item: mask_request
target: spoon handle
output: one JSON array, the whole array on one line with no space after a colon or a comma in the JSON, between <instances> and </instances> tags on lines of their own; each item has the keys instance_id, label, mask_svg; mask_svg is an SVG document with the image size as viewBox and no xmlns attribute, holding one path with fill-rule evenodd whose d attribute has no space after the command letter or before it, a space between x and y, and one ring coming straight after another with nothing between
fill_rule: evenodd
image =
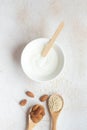
<instances>
[{"instance_id":1,"label":"spoon handle","mask_svg":"<svg viewBox=\"0 0 87 130\"><path fill-rule=\"evenodd\" d=\"M28 123L27 130L32 130L33 129L30 123L29 125Z\"/></svg>"},{"instance_id":2,"label":"spoon handle","mask_svg":"<svg viewBox=\"0 0 87 130\"><path fill-rule=\"evenodd\" d=\"M56 130L56 126L57 120L55 117L52 121L52 130Z\"/></svg>"},{"instance_id":3,"label":"spoon handle","mask_svg":"<svg viewBox=\"0 0 87 130\"><path fill-rule=\"evenodd\" d=\"M33 130L33 129L35 125L31 120L29 116L29 122L27 128L27 130Z\"/></svg>"},{"instance_id":4,"label":"spoon handle","mask_svg":"<svg viewBox=\"0 0 87 130\"><path fill-rule=\"evenodd\" d=\"M33 130L33 127L32 126L28 126L27 130Z\"/></svg>"},{"instance_id":5,"label":"spoon handle","mask_svg":"<svg viewBox=\"0 0 87 130\"><path fill-rule=\"evenodd\" d=\"M28 128L28 130L32 130L32 128Z\"/></svg>"}]
</instances>

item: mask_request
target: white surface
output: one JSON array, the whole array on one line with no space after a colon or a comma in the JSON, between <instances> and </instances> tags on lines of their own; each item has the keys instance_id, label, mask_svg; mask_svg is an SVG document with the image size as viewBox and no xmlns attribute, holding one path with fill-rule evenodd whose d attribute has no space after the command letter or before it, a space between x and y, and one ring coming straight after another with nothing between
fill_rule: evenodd
<instances>
[{"instance_id":1,"label":"white surface","mask_svg":"<svg viewBox=\"0 0 87 130\"><path fill-rule=\"evenodd\" d=\"M24 71L27 76L33 80L38 82L38 81L40 82L52 80L58 76L62 69L64 64L64 56L62 51L57 44L56 42L55 44L49 53L46 57L42 57L41 55L42 49L43 51L44 46L49 40L46 38L38 38L40 39L36 39L27 44L27 45L24 49L21 56L21 64Z\"/></svg>"},{"instance_id":2,"label":"white surface","mask_svg":"<svg viewBox=\"0 0 87 130\"><path fill-rule=\"evenodd\" d=\"M0 0L0 130L25 130L26 114L27 108L33 104L38 102L38 97L44 93L51 94L54 92L58 92L63 96L65 104L64 103L64 108L59 118L58 129L61 130L87 130L87 0L73 0L75 1L69 0L18 0ZM64 68L60 76L57 80L44 84L35 83L29 80L23 72L20 65L20 56L23 49L26 44L31 40L40 37L50 37L53 33L61 20L64 20L65 24L64 30L62 31L60 36L57 41L58 41L65 55L65 63ZM46 115L42 122L34 129L37 130L46 130L50 129L50 124L49 117L50 116ZM30 90L34 92L36 96L35 100L27 97L24 93L26 90ZM22 98L27 98L29 102L28 102L27 106L23 108L18 105L18 103Z\"/></svg>"}]
</instances>

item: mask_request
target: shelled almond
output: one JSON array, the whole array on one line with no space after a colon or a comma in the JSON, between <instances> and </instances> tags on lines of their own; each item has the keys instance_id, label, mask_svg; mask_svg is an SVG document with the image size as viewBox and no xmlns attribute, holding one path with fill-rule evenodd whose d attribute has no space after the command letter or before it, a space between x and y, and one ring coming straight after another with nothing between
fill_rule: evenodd
<instances>
[{"instance_id":1,"label":"shelled almond","mask_svg":"<svg viewBox=\"0 0 87 130\"><path fill-rule=\"evenodd\" d=\"M27 101L28 100L24 99L19 102L19 103L21 106L25 106L27 102Z\"/></svg>"},{"instance_id":2,"label":"shelled almond","mask_svg":"<svg viewBox=\"0 0 87 130\"><path fill-rule=\"evenodd\" d=\"M43 106L37 104L33 106L31 112L30 111L30 116L32 120L34 123L38 123L43 117L45 115L45 111Z\"/></svg>"},{"instance_id":3,"label":"shelled almond","mask_svg":"<svg viewBox=\"0 0 87 130\"><path fill-rule=\"evenodd\" d=\"M27 91L25 92L27 96L34 98L34 94L30 91Z\"/></svg>"},{"instance_id":4,"label":"shelled almond","mask_svg":"<svg viewBox=\"0 0 87 130\"><path fill-rule=\"evenodd\" d=\"M46 95L44 95L40 97L40 101L43 102L47 100L49 96L45 94Z\"/></svg>"}]
</instances>

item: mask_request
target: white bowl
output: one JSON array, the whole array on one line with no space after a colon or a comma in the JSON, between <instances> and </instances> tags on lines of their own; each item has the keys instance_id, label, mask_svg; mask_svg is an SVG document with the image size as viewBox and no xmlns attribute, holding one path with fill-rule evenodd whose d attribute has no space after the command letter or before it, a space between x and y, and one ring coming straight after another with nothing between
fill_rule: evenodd
<instances>
[{"instance_id":1,"label":"white bowl","mask_svg":"<svg viewBox=\"0 0 87 130\"><path fill-rule=\"evenodd\" d=\"M43 46L50 40L46 38L38 38L40 39L36 39L27 44L22 53L21 58L21 63L24 73L31 79L38 82L43 82L52 80L56 78L59 74L63 68L64 62L64 56L62 51L58 45L57 45L55 41L55 43L53 47L53 48L58 55L58 66L55 72L54 72L48 76L44 77L45 78L41 77L38 77L34 75L31 75L28 70L29 68L28 64L27 66L27 62L29 59L29 54L30 48L35 46L35 44L39 44L37 45L43 44Z\"/></svg>"}]
</instances>

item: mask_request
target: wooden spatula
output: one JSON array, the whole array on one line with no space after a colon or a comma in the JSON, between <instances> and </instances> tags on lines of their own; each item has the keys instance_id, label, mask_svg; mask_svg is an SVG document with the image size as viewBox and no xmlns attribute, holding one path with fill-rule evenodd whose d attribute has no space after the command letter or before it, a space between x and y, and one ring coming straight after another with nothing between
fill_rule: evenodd
<instances>
[{"instance_id":1,"label":"wooden spatula","mask_svg":"<svg viewBox=\"0 0 87 130\"><path fill-rule=\"evenodd\" d=\"M43 57L47 56L48 53L52 47L55 41L62 29L64 25L64 22L61 22L56 31L53 35L51 39L49 41L45 46L42 51L42 55Z\"/></svg>"}]
</instances>

